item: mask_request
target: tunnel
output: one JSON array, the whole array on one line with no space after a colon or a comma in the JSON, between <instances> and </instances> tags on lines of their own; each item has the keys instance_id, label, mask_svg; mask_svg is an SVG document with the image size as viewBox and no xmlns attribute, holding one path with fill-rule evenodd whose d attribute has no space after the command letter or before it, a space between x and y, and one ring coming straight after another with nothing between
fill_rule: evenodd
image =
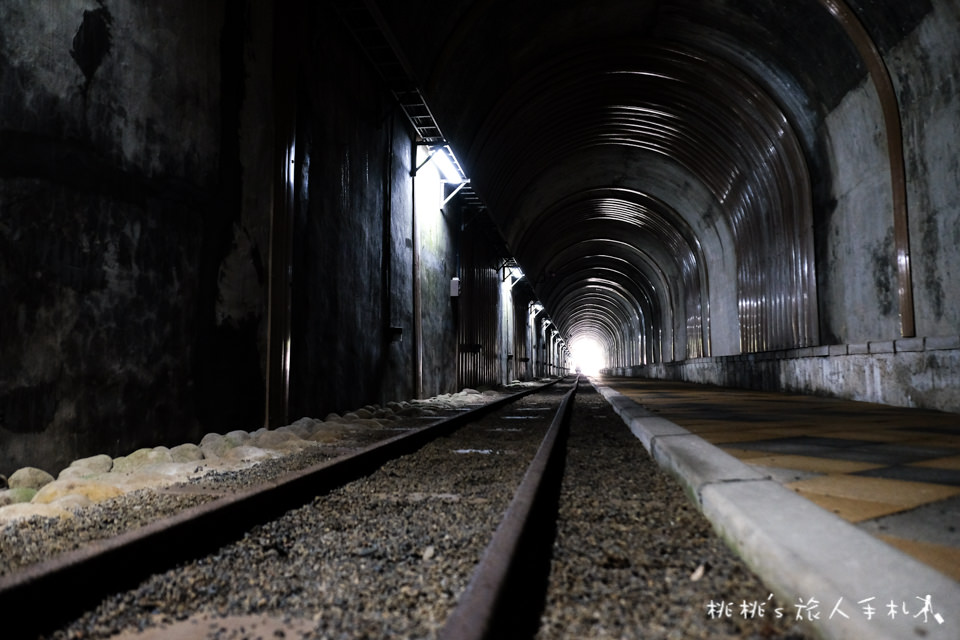
<instances>
[{"instance_id":1,"label":"tunnel","mask_svg":"<svg viewBox=\"0 0 960 640\"><path fill-rule=\"evenodd\" d=\"M952 412L960 411L960 167L959 10L953 1L765 0L500 1L167 2L160 4L80 0L52 5L10 0L0 10L0 472L26 465L62 466L74 458L200 438L205 432L274 427L359 406L562 375L581 367L612 377L694 382L730 388L796 392Z\"/></svg>"},{"instance_id":2,"label":"tunnel","mask_svg":"<svg viewBox=\"0 0 960 640\"><path fill-rule=\"evenodd\" d=\"M279 443L348 420L401 432L442 405L450 412L531 386L573 387L564 405L581 421L569 459L593 472L606 496L623 495L617 517L634 522L653 480L625 479L643 466L627 450L635 444L680 481L685 513L704 512L714 530L767 581L836 572L883 581L884 561L862 561L865 553L897 546L904 585L928 584L950 625L933 617L921 635L952 637L960 574L960 75L960 4L955 0L403 0L60 0L1 0L0 5L0 534L17 508L32 515L42 484L23 492L24 469L52 486L167 460L197 468L250 440ZM756 569L799 538L793 550L819 559ZM496 428L504 441L536 410L532 405ZM425 564L442 550L438 542L404 555ZM687 585L712 569L700 559L681 576ZM607 570L627 568L626 553L604 555ZM99 503L131 489L130 483L84 500ZM773 553L749 545L770 531ZM11 582L0 561L0 593ZM406 426L374 422L388 414ZM565 513L586 511L578 497ZM847 551L863 572L847 570ZM450 464L449 480L467 465Z\"/></svg>"}]
</instances>

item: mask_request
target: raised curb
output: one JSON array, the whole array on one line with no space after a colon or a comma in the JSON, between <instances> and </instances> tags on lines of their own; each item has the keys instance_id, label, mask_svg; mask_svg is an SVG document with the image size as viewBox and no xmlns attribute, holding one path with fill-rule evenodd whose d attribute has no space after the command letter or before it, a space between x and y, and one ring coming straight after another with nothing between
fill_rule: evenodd
<instances>
[{"instance_id":1,"label":"raised curb","mask_svg":"<svg viewBox=\"0 0 960 640\"><path fill-rule=\"evenodd\" d=\"M791 605L783 614L796 616L795 604L809 604L811 597L818 602L817 618L808 622L820 637L833 640L924 638L930 640L956 640L960 635L960 583L956 582L760 474L751 467L663 417L638 419L633 415L624 417L631 404L650 415L642 406L609 387L594 384L661 466L676 476L715 529L782 601ZM914 617L926 596L945 621L939 625L931 614L926 624ZM887 602L903 603L910 614L888 617ZM869 620L862 609L869 604L876 611Z\"/></svg>"},{"instance_id":2,"label":"raised curb","mask_svg":"<svg viewBox=\"0 0 960 640\"><path fill-rule=\"evenodd\" d=\"M651 455L658 464L683 480L684 485L702 508L705 488L717 483L724 483L769 480L770 476L762 473L744 464L734 457L720 450L699 437L688 432L684 434L654 439Z\"/></svg>"}]
</instances>

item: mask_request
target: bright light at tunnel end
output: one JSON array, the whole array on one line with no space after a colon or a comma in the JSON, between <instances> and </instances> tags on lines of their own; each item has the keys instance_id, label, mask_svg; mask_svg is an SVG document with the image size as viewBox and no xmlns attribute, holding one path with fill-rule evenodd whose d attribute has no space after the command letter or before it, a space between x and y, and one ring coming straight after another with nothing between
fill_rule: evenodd
<instances>
[{"instance_id":1,"label":"bright light at tunnel end","mask_svg":"<svg viewBox=\"0 0 960 640\"><path fill-rule=\"evenodd\" d=\"M598 342L591 338L575 338L571 341L570 348L572 362L574 369L579 368L582 373L589 376L594 376L599 375L601 369L606 366L606 355L603 346Z\"/></svg>"}]
</instances>

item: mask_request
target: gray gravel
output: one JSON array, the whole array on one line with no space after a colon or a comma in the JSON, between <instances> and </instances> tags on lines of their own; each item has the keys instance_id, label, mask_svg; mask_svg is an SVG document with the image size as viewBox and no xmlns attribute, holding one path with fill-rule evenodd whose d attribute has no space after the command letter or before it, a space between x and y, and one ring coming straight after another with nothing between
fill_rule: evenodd
<instances>
[{"instance_id":1,"label":"gray gravel","mask_svg":"<svg viewBox=\"0 0 960 640\"><path fill-rule=\"evenodd\" d=\"M455 604L538 444L565 389L552 389L549 408L539 396L526 399L501 419L489 418L384 466L371 476L349 484L250 532L212 555L148 579L131 591L111 595L97 608L51 636L58 639L105 638L146 628L162 636L187 630L194 638L432 638ZM661 472L599 394L582 385L576 397L547 604L538 638L805 638L804 629L795 626L790 605L766 599L770 592L715 535L673 480ZM87 508L70 520L35 519L0 533L0 571L43 559L53 549L69 549L112 530L121 531L230 491L242 489L338 453L334 449L305 451L246 470L204 477L169 493L137 492ZM768 615L750 620L740 614L740 602L763 601ZM729 619L712 619L707 610L710 602L734 603ZM777 606L785 613L780 619L771 614Z\"/></svg>"},{"instance_id":2,"label":"gray gravel","mask_svg":"<svg viewBox=\"0 0 960 640\"><path fill-rule=\"evenodd\" d=\"M791 605L767 599L771 592L713 532L710 525L686 497L675 480L664 474L603 398L590 385L581 385L574 407L547 601L538 639L625 638L729 639L738 638L806 638L804 630L794 625ZM766 616L746 619L740 615L740 603L763 602ZM711 618L707 609L710 602L733 603L730 617ZM775 618L775 607L782 607L783 618Z\"/></svg>"},{"instance_id":3,"label":"gray gravel","mask_svg":"<svg viewBox=\"0 0 960 640\"><path fill-rule=\"evenodd\" d=\"M6 575L27 566L79 548L87 542L109 538L214 499L223 495L249 488L277 478L291 471L301 469L334 457L336 453L321 448L317 448L266 461L251 468L238 471L217 472L184 484L161 490L143 489L76 510L72 518L54 518L34 517L24 521L16 521L0 526L0 575Z\"/></svg>"},{"instance_id":4,"label":"gray gravel","mask_svg":"<svg viewBox=\"0 0 960 640\"><path fill-rule=\"evenodd\" d=\"M0 576L8 575L27 566L50 559L61 553L72 551L91 541L109 538L227 494L248 489L278 478L287 473L308 467L446 417L494 400L517 389L504 392L488 392L469 396L454 407L447 396L425 401L414 401L413 406L424 408L415 416L392 416L389 428L354 430L343 436L343 440L327 445L320 445L278 458L265 460L249 468L232 471L218 471L182 484L159 490L147 489L139 490L75 510L72 518L52 518L36 516L25 520L0 523Z\"/></svg>"},{"instance_id":5,"label":"gray gravel","mask_svg":"<svg viewBox=\"0 0 960 640\"><path fill-rule=\"evenodd\" d=\"M211 495L175 495L159 494L150 490L140 490L78 510L73 518L54 518L34 517L28 520L10 523L0 528L0 575L6 575L26 566L47 560L58 554L78 549L87 542L111 537L213 499Z\"/></svg>"},{"instance_id":6,"label":"gray gravel","mask_svg":"<svg viewBox=\"0 0 960 640\"><path fill-rule=\"evenodd\" d=\"M168 624L200 614L214 616L268 615L286 619L300 638L428 638L441 625L469 577L553 415L540 395L509 410L510 420L488 418L431 443L416 453L388 463L374 474L351 483L246 534L243 539L205 558L151 578L134 590L109 597L101 606L53 635L57 638L105 638L121 630ZM563 390L552 390L551 406L555 409Z\"/></svg>"}]
</instances>

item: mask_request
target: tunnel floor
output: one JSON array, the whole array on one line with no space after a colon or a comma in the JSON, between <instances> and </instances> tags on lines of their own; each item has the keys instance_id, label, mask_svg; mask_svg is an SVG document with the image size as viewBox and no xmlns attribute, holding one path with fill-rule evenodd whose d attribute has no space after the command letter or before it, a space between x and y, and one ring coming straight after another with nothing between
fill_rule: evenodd
<instances>
[{"instance_id":1,"label":"tunnel floor","mask_svg":"<svg viewBox=\"0 0 960 640\"><path fill-rule=\"evenodd\" d=\"M960 602L960 415L805 395L739 390L687 383L619 378L596 378L592 381L660 465L672 473L718 532L775 593L805 612L827 637L955 637Z\"/></svg>"},{"instance_id":2,"label":"tunnel floor","mask_svg":"<svg viewBox=\"0 0 960 640\"><path fill-rule=\"evenodd\" d=\"M597 381L629 397L648 410L680 426L773 479L789 489L953 579L960 580L960 415L815 396L729 389L688 383L602 378Z\"/></svg>"}]
</instances>

